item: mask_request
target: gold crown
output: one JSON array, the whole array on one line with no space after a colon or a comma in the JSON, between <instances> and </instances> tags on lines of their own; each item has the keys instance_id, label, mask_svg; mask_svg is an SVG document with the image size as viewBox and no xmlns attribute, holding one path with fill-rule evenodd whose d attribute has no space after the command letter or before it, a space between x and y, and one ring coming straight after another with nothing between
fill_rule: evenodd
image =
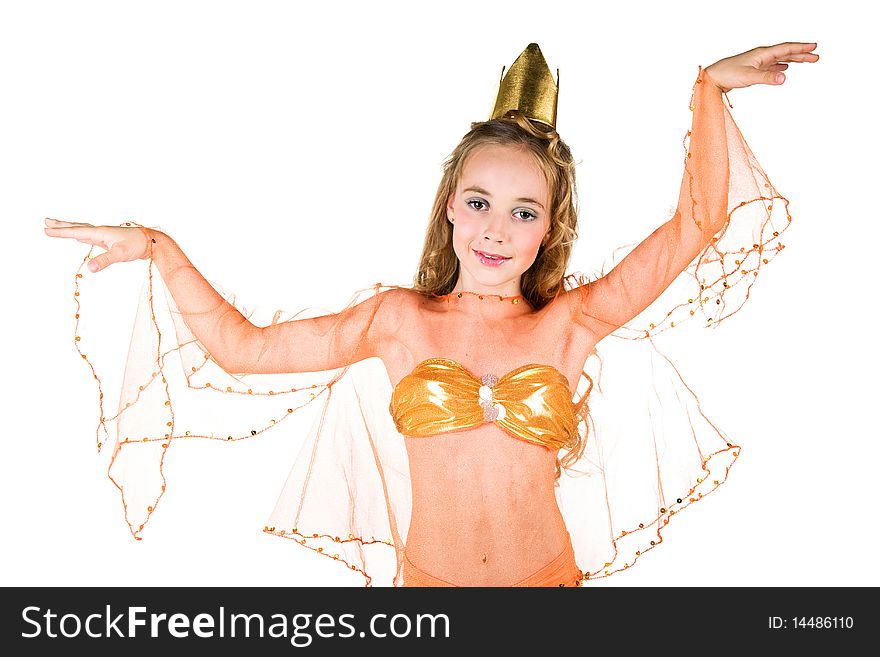
<instances>
[{"instance_id":1,"label":"gold crown","mask_svg":"<svg viewBox=\"0 0 880 657\"><path fill-rule=\"evenodd\" d=\"M517 110L530 119L555 129L558 94L559 70L557 68L557 79L555 84L550 70L537 43L530 43L517 58L505 75L503 67L496 103L490 119L502 117L512 110Z\"/></svg>"}]
</instances>

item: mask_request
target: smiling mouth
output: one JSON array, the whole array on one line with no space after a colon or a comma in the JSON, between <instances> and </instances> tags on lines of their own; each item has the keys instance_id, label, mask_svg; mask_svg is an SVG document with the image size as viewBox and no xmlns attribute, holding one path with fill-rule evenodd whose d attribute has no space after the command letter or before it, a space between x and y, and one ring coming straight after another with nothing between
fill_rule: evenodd
<instances>
[{"instance_id":1,"label":"smiling mouth","mask_svg":"<svg viewBox=\"0 0 880 657\"><path fill-rule=\"evenodd\" d=\"M477 250L473 250L483 264L490 264L495 265L503 263L511 259L510 257L506 257Z\"/></svg>"}]
</instances>

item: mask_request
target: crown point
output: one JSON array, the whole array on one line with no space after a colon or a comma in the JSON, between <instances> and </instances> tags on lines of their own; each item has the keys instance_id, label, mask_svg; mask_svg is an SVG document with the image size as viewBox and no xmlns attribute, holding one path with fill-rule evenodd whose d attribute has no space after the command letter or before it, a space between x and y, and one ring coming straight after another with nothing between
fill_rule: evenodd
<instances>
[{"instance_id":1,"label":"crown point","mask_svg":"<svg viewBox=\"0 0 880 657\"><path fill-rule=\"evenodd\" d=\"M508 115L510 111L517 110L527 118L555 129L558 89L558 85L553 80L552 74L538 44L533 42L522 51L501 80L495 106L489 119L494 119Z\"/></svg>"}]
</instances>

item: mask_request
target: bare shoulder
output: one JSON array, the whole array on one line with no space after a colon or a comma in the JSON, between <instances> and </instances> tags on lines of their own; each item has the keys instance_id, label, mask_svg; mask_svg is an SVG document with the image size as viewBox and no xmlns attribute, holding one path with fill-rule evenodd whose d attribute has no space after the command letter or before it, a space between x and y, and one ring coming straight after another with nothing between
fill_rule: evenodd
<instances>
[{"instance_id":1,"label":"bare shoulder","mask_svg":"<svg viewBox=\"0 0 880 657\"><path fill-rule=\"evenodd\" d=\"M591 310L595 296L602 293L596 285L603 279L599 279L591 282L581 281L576 285L559 293L555 299L544 309L551 317L553 321L567 324L570 328L582 338L588 335L599 338L598 325L595 319L595 313Z\"/></svg>"},{"instance_id":2,"label":"bare shoulder","mask_svg":"<svg viewBox=\"0 0 880 657\"><path fill-rule=\"evenodd\" d=\"M402 326L406 324L417 310L423 297L412 289L401 287L391 287L378 293L377 298L376 319L386 331L393 333Z\"/></svg>"}]
</instances>

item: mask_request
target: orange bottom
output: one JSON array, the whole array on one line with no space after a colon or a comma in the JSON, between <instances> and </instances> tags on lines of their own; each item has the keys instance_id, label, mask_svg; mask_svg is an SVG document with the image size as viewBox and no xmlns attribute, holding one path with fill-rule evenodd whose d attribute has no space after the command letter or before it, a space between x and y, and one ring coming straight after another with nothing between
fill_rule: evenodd
<instances>
[{"instance_id":1,"label":"orange bottom","mask_svg":"<svg viewBox=\"0 0 880 657\"><path fill-rule=\"evenodd\" d=\"M582 585L583 574L576 564L573 548L569 537L568 541L560 554L544 566L535 572L510 586L519 587L535 587L578 586ZM452 587L459 586L425 572L412 563L404 550L403 577L403 587Z\"/></svg>"}]
</instances>

